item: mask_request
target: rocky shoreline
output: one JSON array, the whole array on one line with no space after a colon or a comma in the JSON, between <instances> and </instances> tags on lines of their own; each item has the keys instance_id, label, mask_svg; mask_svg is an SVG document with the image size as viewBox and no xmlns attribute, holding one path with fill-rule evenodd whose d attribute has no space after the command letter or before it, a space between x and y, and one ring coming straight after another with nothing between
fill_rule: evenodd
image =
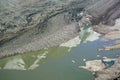
<instances>
[{"instance_id":1,"label":"rocky shoreline","mask_svg":"<svg viewBox=\"0 0 120 80\"><path fill-rule=\"evenodd\" d=\"M114 59L108 58L104 57L106 58L103 58L104 61L105 59L105 63L107 62L108 63L112 61L116 62L112 65L113 66L108 67L103 63L102 59L99 60L94 60L84 62L86 63L86 66L82 66L80 67L88 70L92 72L95 77L95 80L119 80L120 76L120 59L119 57ZM115 25L113 26L104 25L102 24L96 25L92 27L94 31L99 32L97 33L103 34L102 39L101 37L101 41L106 42L112 41L111 42L111 43L104 46L103 45L103 49L98 49L98 51L109 50L111 50L120 49L120 38L119 33L120 35L119 31L120 33L120 29L119 25L120 27L119 21L120 23L120 19L118 19L115 21ZM117 56L119 56L118 54Z\"/></svg>"},{"instance_id":2,"label":"rocky shoreline","mask_svg":"<svg viewBox=\"0 0 120 80\"><path fill-rule=\"evenodd\" d=\"M120 58L113 59L107 58L103 59L108 61L105 61L109 63L111 61L115 61L114 65L110 66L112 67L107 67L104 63L103 64L101 60L94 60L88 61L86 62L86 66L82 66L80 67L88 70L92 72L95 77L95 80L118 80L118 79L120 76Z\"/></svg>"},{"instance_id":3,"label":"rocky shoreline","mask_svg":"<svg viewBox=\"0 0 120 80\"><path fill-rule=\"evenodd\" d=\"M120 28L119 25L120 27L119 23L120 19L117 19L116 22L117 23L113 26L99 25L99 28L98 25L93 27L93 30L101 34L103 34L103 38L102 36L101 41L107 42L108 41L112 41L112 45L108 45L104 46L105 51L106 50L109 50L120 49L120 35L119 37L120 32ZM101 26L102 26L102 27L101 28Z\"/></svg>"}]
</instances>

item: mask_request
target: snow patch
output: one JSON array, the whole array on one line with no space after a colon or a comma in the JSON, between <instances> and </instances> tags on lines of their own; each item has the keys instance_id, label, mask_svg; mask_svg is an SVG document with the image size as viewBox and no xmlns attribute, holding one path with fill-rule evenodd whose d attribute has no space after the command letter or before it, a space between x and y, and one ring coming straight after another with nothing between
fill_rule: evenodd
<instances>
[{"instance_id":1,"label":"snow patch","mask_svg":"<svg viewBox=\"0 0 120 80\"><path fill-rule=\"evenodd\" d=\"M66 42L61 44L60 47L69 47L70 48L75 47L81 43L81 38L80 40L79 36L76 37ZM90 34L86 39L84 42L90 41L94 41L98 39L99 39L100 35L100 34L94 31L90 28L89 27L88 32L90 32ZM82 35L82 32L81 33ZM84 34L83 35L84 37Z\"/></svg>"},{"instance_id":2,"label":"snow patch","mask_svg":"<svg viewBox=\"0 0 120 80\"><path fill-rule=\"evenodd\" d=\"M94 41L98 39L99 39L100 35L100 34L96 32L91 29L90 30L90 34L87 38L86 41Z\"/></svg>"},{"instance_id":3,"label":"snow patch","mask_svg":"<svg viewBox=\"0 0 120 80\"><path fill-rule=\"evenodd\" d=\"M120 30L120 18L119 18L117 19L116 19L115 23L115 27L118 27Z\"/></svg>"},{"instance_id":4,"label":"snow patch","mask_svg":"<svg viewBox=\"0 0 120 80\"><path fill-rule=\"evenodd\" d=\"M81 40L80 41L79 36L78 36L74 38L65 43L63 43L59 46L62 47L72 47L70 48L75 47L79 44L80 44Z\"/></svg>"}]
</instances>

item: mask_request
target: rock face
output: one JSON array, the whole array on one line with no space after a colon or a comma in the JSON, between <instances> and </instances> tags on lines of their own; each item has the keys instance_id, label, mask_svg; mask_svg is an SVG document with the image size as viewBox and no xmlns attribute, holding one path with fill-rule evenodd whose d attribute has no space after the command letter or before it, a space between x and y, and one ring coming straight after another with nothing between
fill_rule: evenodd
<instances>
[{"instance_id":1,"label":"rock face","mask_svg":"<svg viewBox=\"0 0 120 80\"><path fill-rule=\"evenodd\" d=\"M37 50L47 47L58 45L74 37L76 37L80 30L80 28L77 24L76 22L78 22L82 17L80 14L81 11L88 5L93 4L93 1L91 0L1 0L0 3L0 57L12 55L14 54L26 52L26 51ZM94 3L98 1L96 0L95 0Z\"/></svg>"},{"instance_id":2,"label":"rock face","mask_svg":"<svg viewBox=\"0 0 120 80\"><path fill-rule=\"evenodd\" d=\"M26 30L37 27L37 29L41 30L43 30L39 32L45 31L43 29L46 25L48 19L58 14L60 14L64 12L65 12L70 9L69 5L73 5L73 9L74 7L75 9L74 4L69 3L65 3L65 5L63 1L59 1L55 0L57 1L47 0L28 0L30 1L26 0L25 1L23 0L5 0L3 1L4 0L0 1L1 6L0 9L0 30L1 36L0 34L1 39L0 37L0 42L1 44L5 41L11 38L13 38L17 36L21 33L22 30L23 32L22 31L23 34Z\"/></svg>"},{"instance_id":3,"label":"rock face","mask_svg":"<svg viewBox=\"0 0 120 80\"><path fill-rule=\"evenodd\" d=\"M28 30L30 27L30 29L34 27L38 27L39 29L40 30L45 31L42 28L46 26L47 21L51 18L59 14L66 13L61 16L64 16L67 20L79 20L80 16L77 16L77 15L83 8L89 4L93 3L91 1L93 0L5 0L1 0L0 3L0 33L3 35L0 35L0 41L2 41L2 40L16 36L22 31ZM8 36L8 37L6 36L7 34ZM67 22L66 24L68 24Z\"/></svg>"},{"instance_id":4,"label":"rock face","mask_svg":"<svg viewBox=\"0 0 120 80\"><path fill-rule=\"evenodd\" d=\"M120 7L120 0L99 0L97 3L91 6L90 6L86 9L89 15L90 15L94 18L92 18L92 22L95 24L97 24L101 22L104 24L110 25L114 25L114 20L120 16L120 9L119 11Z\"/></svg>"},{"instance_id":5,"label":"rock face","mask_svg":"<svg viewBox=\"0 0 120 80\"><path fill-rule=\"evenodd\" d=\"M0 3L0 57L7 56L20 53L23 53L27 51L38 50L47 47L55 46L67 41L72 38L77 36L77 35L80 31L80 27L77 22L81 20L81 18L87 14L92 16L91 20L93 24L99 22L105 21L105 23L110 22L108 21L113 20L118 17L119 13L119 0L72 0L1 0ZM81 10L84 13L82 14L81 15ZM102 18L104 17L102 16L108 16L106 17ZM100 5L104 5L104 7L102 6ZM112 12L117 11L114 13ZM100 10L100 14L99 12Z\"/></svg>"},{"instance_id":6,"label":"rock face","mask_svg":"<svg viewBox=\"0 0 120 80\"><path fill-rule=\"evenodd\" d=\"M93 30L99 33L104 35L111 32L115 32L119 31L119 28L111 26L103 25L100 24L98 25L93 26Z\"/></svg>"}]
</instances>

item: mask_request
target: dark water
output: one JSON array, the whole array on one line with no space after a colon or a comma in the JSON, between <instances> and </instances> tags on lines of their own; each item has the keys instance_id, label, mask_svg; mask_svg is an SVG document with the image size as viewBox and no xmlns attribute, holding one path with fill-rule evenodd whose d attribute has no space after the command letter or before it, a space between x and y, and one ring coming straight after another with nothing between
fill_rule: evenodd
<instances>
[{"instance_id":1,"label":"dark water","mask_svg":"<svg viewBox=\"0 0 120 80\"><path fill-rule=\"evenodd\" d=\"M79 45L76 48L72 49L69 53L69 48L61 47L55 47L47 50L48 52L47 57L39 61L39 67L33 70L23 70L25 71L19 70L5 70L1 69L0 72L0 80L94 80L94 78L90 72L86 70L79 68L79 66L84 65L85 62L82 60L85 59L87 60L100 59L105 56L108 57L116 57L116 55L120 55L120 50L106 51L98 51L98 48L100 48L104 46L105 45L110 45L108 44L112 42L102 42L99 40L95 40L97 41L91 42L83 43ZM41 52L42 54L42 51L37 52L39 53L32 53L24 55L19 55L25 62L26 60L25 68L28 69L29 65L34 64L32 63L36 60L32 60L32 58L27 58L32 56L29 54L36 55L40 53ZM4 62L3 64L1 59L0 65L3 66L0 68L4 68L5 63ZM3 62L4 60L7 64L7 61L11 60L13 57L12 58L5 60L4 58ZM100 55L100 57L98 58L97 55ZM72 62L74 59L75 63ZM24 58L25 56L25 60Z\"/></svg>"}]
</instances>

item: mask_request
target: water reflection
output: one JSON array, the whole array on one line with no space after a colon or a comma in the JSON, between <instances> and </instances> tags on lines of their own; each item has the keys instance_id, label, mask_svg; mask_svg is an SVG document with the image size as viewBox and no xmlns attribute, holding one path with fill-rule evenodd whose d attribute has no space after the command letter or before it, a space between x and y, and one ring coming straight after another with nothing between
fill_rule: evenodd
<instances>
[{"instance_id":1,"label":"water reflection","mask_svg":"<svg viewBox=\"0 0 120 80\"><path fill-rule=\"evenodd\" d=\"M69 48L64 47L60 47L56 46L57 47L48 48L47 50L47 48L37 51L27 53L22 55L18 55L6 58L0 60L0 68L3 69L7 69L22 70L32 70L38 67L42 64L45 63L48 58L57 58L61 57L65 55L69 52Z\"/></svg>"}]
</instances>

